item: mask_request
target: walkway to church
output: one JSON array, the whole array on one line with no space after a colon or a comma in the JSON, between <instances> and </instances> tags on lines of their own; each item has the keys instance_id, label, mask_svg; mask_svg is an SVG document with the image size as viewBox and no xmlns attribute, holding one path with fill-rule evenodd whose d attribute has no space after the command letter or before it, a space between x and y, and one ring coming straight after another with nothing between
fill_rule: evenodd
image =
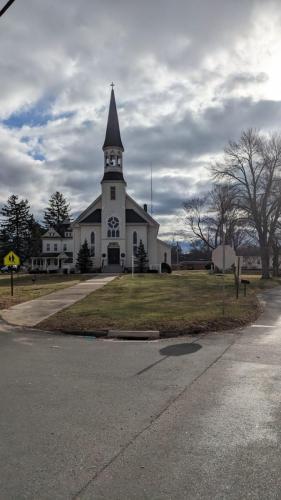
<instances>
[{"instance_id":1,"label":"walkway to church","mask_svg":"<svg viewBox=\"0 0 281 500\"><path fill-rule=\"evenodd\" d=\"M36 299L16 305L8 309L1 311L1 315L4 320L13 325L33 327L50 316L79 301L91 293L101 288L106 284L116 278L116 276L110 276L100 275L88 280L80 283L68 288L54 292Z\"/></svg>"}]
</instances>

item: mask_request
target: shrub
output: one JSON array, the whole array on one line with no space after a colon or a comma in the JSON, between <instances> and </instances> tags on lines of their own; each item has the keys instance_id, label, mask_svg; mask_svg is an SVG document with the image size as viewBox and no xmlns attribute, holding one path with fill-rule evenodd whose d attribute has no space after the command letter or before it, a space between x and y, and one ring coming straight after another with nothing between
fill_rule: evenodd
<instances>
[{"instance_id":1,"label":"shrub","mask_svg":"<svg viewBox=\"0 0 281 500\"><path fill-rule=\"evenodd\" d=\"M168 263L162 262L161 265L161 272L164 273L168 273L170 274L172 272L171 267Z\"/></svg>"}]
</instances>

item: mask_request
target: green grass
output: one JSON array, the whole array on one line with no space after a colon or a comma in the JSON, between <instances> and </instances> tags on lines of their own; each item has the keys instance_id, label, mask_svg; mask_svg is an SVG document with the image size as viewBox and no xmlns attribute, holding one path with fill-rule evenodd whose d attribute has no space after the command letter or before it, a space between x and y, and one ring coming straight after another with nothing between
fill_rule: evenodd
<instances>
[{"instance_id":1,"label":"green grass","mask_svg":"<svg viewBox=\"0 0 281 500\"><path fill-rule=\"evenodd\" d=\"M181 331L199 331L208 328L225 328L235 325L243 324L255 318L259 310L259 305L256 294L263 289L279 285L281 280L261 280L259 276L248 276L251 282L246 298L240 290L240 298L236 301L233 275L225 275L225 289L224 316L223 311L222 278L203 271L180 271L170 275L155 275L151 274L130 276L126 275L120 277L76 304L43 322L40 326L47 329L79 330L126 329L155 329Z\"/></svg>"},{"instance_id":2,"label":"green grass","mask_svg":"<svg viewBox=\"0 0 281 500\"><path fill-rule=\"evenodd\" d=\"M0 276L0 310L22 302L34 299L60 289L74 285L82 280L88 279L91 276L85 275L36 274L35 282L32 281L33 274L14 274L14 296L11 298L10 275L4 274Z\"/></svg>"}]
</instances>

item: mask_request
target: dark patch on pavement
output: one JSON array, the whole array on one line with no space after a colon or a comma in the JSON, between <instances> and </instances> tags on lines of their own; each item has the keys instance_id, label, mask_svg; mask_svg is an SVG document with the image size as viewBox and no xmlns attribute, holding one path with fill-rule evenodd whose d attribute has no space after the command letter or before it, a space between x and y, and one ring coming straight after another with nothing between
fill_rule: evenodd
<instances>
[{"instance_id":1,"label":"dark patch on pavement","mask_svg":"<svg viewBox=\"0 0 281 500\"><path fill-rule=\"evenodd\" d=\"M151 364L136 374L138 376L146 372L160 363L166 359L171 356L179 356L191 354L196 352L202 348L203 347L199 344L191 343L185 343L181 344L176 344L169 346L167 346L159 350L159 353L164 357Z\"/></svg>"}]
</instances>

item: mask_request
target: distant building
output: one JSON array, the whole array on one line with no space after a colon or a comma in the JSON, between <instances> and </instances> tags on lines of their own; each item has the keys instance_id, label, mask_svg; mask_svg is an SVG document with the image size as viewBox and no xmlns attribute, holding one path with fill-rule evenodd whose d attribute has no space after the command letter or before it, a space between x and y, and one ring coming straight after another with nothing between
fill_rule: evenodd
<instances>
[{"instance_id":1,"label":"distant building","mask_svg":"<svg viewBox=\"0 0 281 500\"><path fill-rule=\"evenodd\" d=\"M42 237L42 254L38 257L33 257L31 260L31 266L33 270L36 270L50 272L55 272L59 271L64 272L69 272L73 267L73 240L71 223L67 219L60 227L60 229L49 228Z\"/></svg>"},{"instance_id":2,"label":"distant building","mask_svg":"<svg viewBox=\"0 0 281 500\"><path fill-rule=\"evenodd\" d=\"M103 145L104 159L104 171L101 183L101 194L71 225L67 224L62 231L58 232L51 228L47 232L43 237L43 251L41 257L32 259L32 267L52 271L58 270L62 271L74 269L77 261L78 253L83 243L87 240L93 263L93 267L104 272L119 272L132 266L132 257L136 255L137 249L142 240L148 259L149 269L159 269L163 262L171 264L171 250L170 245L158 239L159 223L148 213L146 204L142 207L126 193L126 184L123 174L123 155L124 149L121 138L114 92L112 87L105 140Z\"/></svg>"}]
</instances>

